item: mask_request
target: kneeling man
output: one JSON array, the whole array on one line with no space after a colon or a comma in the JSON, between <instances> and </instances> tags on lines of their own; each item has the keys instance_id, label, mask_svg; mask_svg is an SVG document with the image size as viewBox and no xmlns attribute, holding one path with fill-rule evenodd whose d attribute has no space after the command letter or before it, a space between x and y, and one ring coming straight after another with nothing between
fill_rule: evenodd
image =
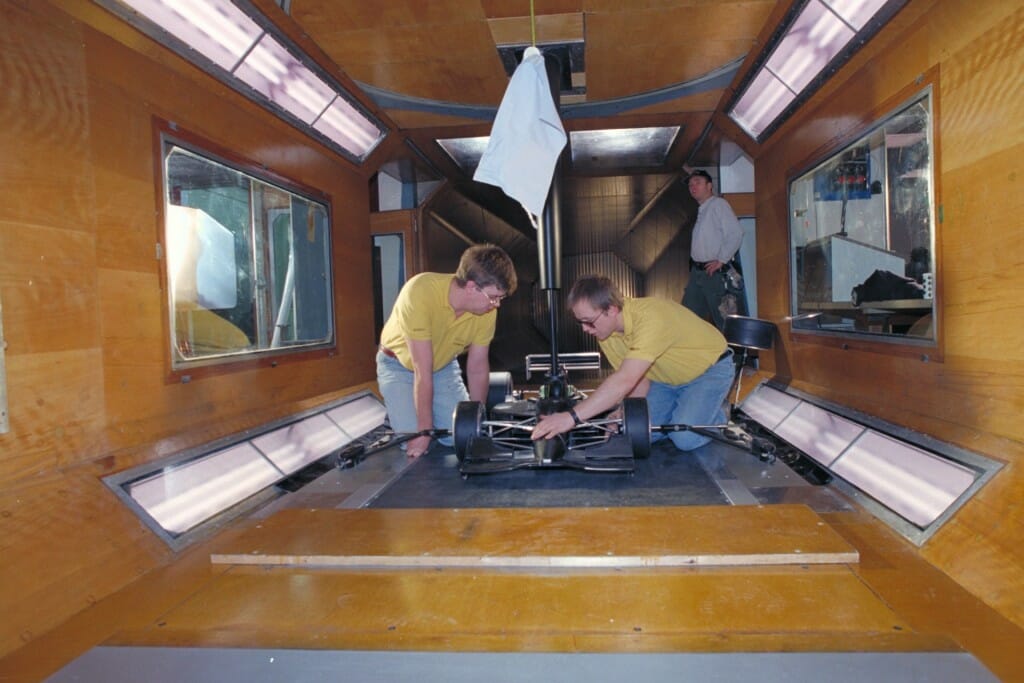
<instances>
[{"instance_id":1,"label":"kneeling man","mask_svg":"<svg viewBox=\"0 0 1024 683\"><path fill-rule=\"evenodd\" d=\"M434 429L451 429L453 412L458 402L468 400L486 401L489 377L489 346L495 334L497 310L504 299L516 290L517 278L512 260L499 246L486 244L471 247L463 253L456 274L422 273L410 279L400 291L390 316L382 331L376 360L378 386L384 401L391 427L396 432L417 432ZM406 451L409 456L416 457L426 452L431 444L431 436L419 436L407 442ZM467 352L466 368L468 392L457 357Z\"/></svg>"},{"instance_id":2,"label":"kneeling man","mask_svg":"<svg viewBox=\"0 0 1024 683\"><path fill-rule=\"evenodd\" d=\"M575 417L570 411L541 416L532 433L532 439L549 438L571 430L577 423L613 409L626 397L647 397L652 425L673 424L699 425L722 424L726 419L723 405L732 383L734 368L729 347L718 329L678 303L660 298L624 298L608 277L589 275L578 280L569 293L568 306L585 332L597 338L600 348L615 371L585 399L574 406ZM669 437L679 450L691 450L704 445L711 438L689 431L672 432Z\"/></svg>"}]
</instances>

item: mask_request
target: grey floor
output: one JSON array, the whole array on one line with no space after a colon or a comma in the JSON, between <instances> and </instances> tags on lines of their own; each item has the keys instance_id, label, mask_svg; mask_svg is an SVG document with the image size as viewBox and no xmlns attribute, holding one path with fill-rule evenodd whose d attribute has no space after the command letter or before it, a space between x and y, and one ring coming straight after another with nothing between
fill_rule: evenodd
<instances>
[{"instance_id":1,"label":"grey floor","mask_svg":"<svg viewBox=\"0 0 1024 683\"><path fill-rule=\"evenodd\" d=\"M594 683L702 681L709 682L820 683L904 682L953 683L999 681L968 653L719 653L593 654L396 652L198 648L96 647L47 680L56 683L79 681L178 683L183 680L198 683L308 681L414 681L418 683L517 683L549 680Z\"/></svg>"}]
</instances>

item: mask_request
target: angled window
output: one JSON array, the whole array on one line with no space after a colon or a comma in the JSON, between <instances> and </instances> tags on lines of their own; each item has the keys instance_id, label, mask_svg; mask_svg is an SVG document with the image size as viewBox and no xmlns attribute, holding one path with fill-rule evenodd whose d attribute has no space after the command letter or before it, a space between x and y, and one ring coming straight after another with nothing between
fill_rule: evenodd
<instances>
[{"instance_id":1,"label":"angled window","mask_svg":"<svg viewBox=\"0 0 1024 683\"><path fill-rule=\"evenodd\" d=\"M262 355L333 346L334 340L329 204L233 167L181 141L166 137L162 140L166 263L171 357L174 370Z\"/></svg>"}]
</instances>

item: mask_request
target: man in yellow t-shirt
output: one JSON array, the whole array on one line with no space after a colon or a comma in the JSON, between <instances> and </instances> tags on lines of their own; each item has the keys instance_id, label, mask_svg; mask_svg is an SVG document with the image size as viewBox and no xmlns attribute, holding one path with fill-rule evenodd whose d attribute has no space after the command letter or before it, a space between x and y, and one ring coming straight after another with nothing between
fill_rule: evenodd
<instances>
[{"instance_id":1,"label":"man in yellow t-shirt","mask_svg":"<svg viewBox=\"0 0 1024 683\"><path fill-rule=\"evenodd\" d=\"M433 429L451 429L453 412L458 402L466 400L485 401L489 382L488 349L495 332L497 310L502 300L516 290L517 282L514 266L509 256L500 247L486 244L471 247L463 252L456 274L422 273L411 278L402 288L382 332L376 360L378 386L383 397L392 429L396 432L407 433ZM406 443L408 456L416 457L427 451L431 441L430 436L419 436ZM467 356L466 364L468 389L463 381L457 357L465 352Z\"/></svg>"},{"instance_id":2,"label":"man in yellow t-shirt","mask_svg":"<svg viewBox=\"0 0 1024 683\"><path fill-rule=\"evenodd\" d=\"M718 329L678 303L661 298L624 298L608 277L589 275L578 280L569 293L568 305L585 332L596 337L602 351L615 371L591 394L573 407L573 412L554 413L540 418L532 433L533 439L548 438L571 430L577 423L613 409L626 397L647 397L651 425L674 424L699 425L722 424L726 418L723 405L733 380L732 352ZM671 433L669 437L679 450L692 450L709 442L709 437L686 430Z\"/></svg>"}]
</instances>

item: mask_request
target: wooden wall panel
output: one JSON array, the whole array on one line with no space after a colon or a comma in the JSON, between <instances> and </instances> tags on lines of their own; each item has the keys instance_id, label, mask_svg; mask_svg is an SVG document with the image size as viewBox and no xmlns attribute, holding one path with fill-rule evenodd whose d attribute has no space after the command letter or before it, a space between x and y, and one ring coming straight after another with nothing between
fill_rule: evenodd
<instances>
[{"instance_id":1,"label":"wooden wall panel","mask_svg":"<svg viewBox=\"0 0 1024 683\"><path fill-rule=\"evenodd\" d=\"M49 12L39 12L35 4L5 2L4 20L0 25L0 80L4 85L0 107L0 176L3 180L4 201L0 203L0 220L18 221L31 225L59 225L64 229L91 232L92 206L92 180L87 158L88 131L87 108L82 105L86 91L85 65L80 52L80 36L72 21ZM35 35L48 30L56 39L38 43L23 40L25 35ZM58 158L62 163L50 163Z\"/></svg>"},{"instance_id":2,"label":"wooden wall panel","mask_svg":"<svg viewBox=\"0 0 1024 683\"><path fill-rule=\"evenodd\" d=\"M0 101L0 281L4 303L10 433L0 435L0 535L4 540L4 564L0 571L0 653L7 653L173 556L101 483L99 477L292 414L373 384L373 327L367 174L154 43L92 3L0 0L0 79L5 85ZM155 177L154 117L175 121L181 130L208 140L233 153L331 198L338 349L194 376L190 382L170 381L161 264L157 257L159 191Z\"/></svg>"},{"instance_id":3,"label":"wooden wall panel","mask_svg":"<svg viewBox=\"0 0 1024 683\"><path fill-rule=\"evenodd\" d=\"M95 242L93 234L73 229L14 221L0 222L0 251L4 256L4 265L0 273L0 285L4 288L7 353L13 355L50 352L97 346L99 341L99 328L97 324Z\"/></svg>"},{"instance_id":4,"label":"wooden wall panel","mask_svg":"<svg viewBox=\"0 0 1024 683\"><path fill-rule=\"evenodd\" d=\"M1019 228L1022 202L1020 159L1024 150L1024 92L1018 84L1024 61L1024 7L1006 0L970 3L913 1L813 99L764 144L756 160L758 197L759 307L767 317L780 318L790 312L788 273L768 264L788 263L787 179L909 94L919 76L937 72L938 206L937 260L943 357L923 359L921 350L899 355L894 348L851 341L848 349L807 336L792 336L784 326L781 346L764 357L767 365L809 392L913 428L1008 463L1001 473L928 542L921 553L1017 624L1024 622L1024 425L1019 418L1024 404L1024 352L1021 345L1024 280L1024 238Z\"/></svg>"}]
</instances>

